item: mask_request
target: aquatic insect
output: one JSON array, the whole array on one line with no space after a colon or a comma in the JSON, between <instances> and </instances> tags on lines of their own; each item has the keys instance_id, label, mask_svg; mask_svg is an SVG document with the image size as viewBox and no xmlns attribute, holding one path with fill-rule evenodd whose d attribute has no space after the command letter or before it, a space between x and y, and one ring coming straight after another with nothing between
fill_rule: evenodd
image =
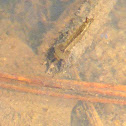
<instances>
[{"instance_id":1,"label":"aquatic insect","mask_svg":"<svg viewBox=\"0 0 126 126\"><path fill-rule=\"evenodd\" d=\"M62 43L56 45L54 49L54 58L55 56L56 60L60 61L58 60L65 60L69 55L71 50L76 44L76 43L80 42L79 41L87 30L92 22L93 22L94 19L92 18L90 19L86 18L86 21L82 23L82 25L71 35L70 35L66 41Z\"/></svg>"},{"instance_id":2,"label":"aquatic insect","mask_svg":"<svg viewBox=\"0 0 126 126\"><path fill-rule=\"evenodd\" d=\"M71 50L79 41L88 29L90 25L93 21L95 19L91 18L91 19L86 18L85 22L83 22L81 26L76 30L75 31L74 33L69 36L68 37L66 41L55 45L55 47L51 48L48 54L48 56L49 58L47 59L52 59L48 61L52 64L48 65L50 64L46 65L50 68L47 68L48 70L53 67L57 66L59 70L61 66L61 62L64 61L66 61L68 58L71 52Z\"/></svg>"}]
</instances>

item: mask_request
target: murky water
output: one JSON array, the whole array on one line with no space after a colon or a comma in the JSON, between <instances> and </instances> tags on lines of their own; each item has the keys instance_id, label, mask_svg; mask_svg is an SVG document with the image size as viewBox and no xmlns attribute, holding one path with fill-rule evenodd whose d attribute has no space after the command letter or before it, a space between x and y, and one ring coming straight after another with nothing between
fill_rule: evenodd
<instances>
[{"instance_id":1,"label":"murky water","mask_svg":"<svg viewBox=\"0 0 126 126\"><path fill-rule=\"evenodd\" d=\"M109 1L108 3L104 0L93 1L79 0L81 1L73 0L1 0L0 3L0 72L5 73L21 75L27 75L33 77L47 75L46 70L46 64L48 59L47 54L49 49L57 44L65 41L77 28L79 26L85 21L86 17L90 18L94 18L94 21L89 28L82 39L73 47L66 63L56 77L72 80L79 80L89 82L108 83L116 85L123 84L121 85L126 85L126 64L125 66L126 49L126 0ZM70 100L60 99L53 97L42 96L25 93L13 92L1 89L1 98L0 109L1 113L0 120L0 125L28 125L61 126L65 126L69 125L74 126L91 126L95 125L91 116L90 109L93 111L94 117L98 117L99 125L110 126L126 126L126 121L125 106L110 104L102 104L100 103L90 104L74 100ZM8 123L9 120L12 123ZM54 73L53 77L55 77Z\"/></svg>"}]
</instances>

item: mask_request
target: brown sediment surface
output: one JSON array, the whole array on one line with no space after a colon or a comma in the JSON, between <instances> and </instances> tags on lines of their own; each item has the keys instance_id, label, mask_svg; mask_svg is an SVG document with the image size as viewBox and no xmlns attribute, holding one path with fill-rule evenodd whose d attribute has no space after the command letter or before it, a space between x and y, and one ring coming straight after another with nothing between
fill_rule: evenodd
<instances>
[{"instance_id":1,"label":"brown sediment surface","mask_svg":"<svg viewBox=\"0 0 126 126\"><path fill-rule=\"evenodd\" d=\"M119 1L111 0L106 1L104 0L93 1L89 0L88 1L82 0L76 0L64 9L64 12L59 16L57 20L53 21L51 18L51 14L50 9L55 4L51 0L45 1L46 0L36 1L31 0L29 1L22 0L19 2L18 0L14 2L14 6L9 2L5 3L12 5L6 7L4 3L2 8L1 6L0 13L1 16L0 21L0 72L17 75L28 76L34 79L34 77L46 75L45 72L46 68L45 61L47 52L49 48L53 45L60 34L59 32L69 31L72 32L72 27L76 28L77 24L81 24L81 18L84 22L86 16L95 18L89 29L78 45L73 48L71 56L73 59L73 66L78 69L80 78L84 81L90 82L105 83L111 83L116 85L119 84L125 84L126 80L125 75L125 39L126 41L125 32L125 6L121 6L126 2L123 0ZM77 100L68 100L63 98L59 98L42 95L38 95L9 90L5 90L1 88L0 91L0 99L1 97L0 106L0 125L18 126L23 125L28 125L59 126L69 126L71 122L71 117L73 108L76 104ZM125 107L117 105L111 104L103 104L95 103L94 106L100 116L101 120L104 125L119 126L125 126L126 120ZM70 69L64 69L65 72L60 74L53 79L60 77L63 78L73 79L77 79L76 75L72 70L72 63ZM60 4L65 4L71 0L60 0ZM36 45L38 49L38 55L33 48ZM73 23L71 28L71 22L75 22L75 24ZM35 34L41 33L36 37ZM34 39L38 36L38 39ZM117 1L117 5L115 5Z\"/></svg>"}]
</instances>

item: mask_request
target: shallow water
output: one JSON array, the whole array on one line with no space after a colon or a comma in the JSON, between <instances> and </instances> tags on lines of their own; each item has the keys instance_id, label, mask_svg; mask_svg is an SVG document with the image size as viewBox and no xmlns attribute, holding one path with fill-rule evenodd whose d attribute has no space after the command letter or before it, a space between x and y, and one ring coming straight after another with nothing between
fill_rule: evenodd
<instances>
[{"instance_id":1,"label":"shallow water","mask_svg":"<svg viewBox=\"0 0 126 126\"><path fill-rule=\"evenodd\" d=\"M78 76L81 81L91 82L106 83L117 85L121 84L126 85L126 67L125 63L126 49L126 8L126 0L117 0L116 4L113 1L113 7L105 8L106 2L102 0L104 9L100 12L99 9L100 1L88 1L82 0L79 2L76 0L1 0L0 3L0 72L17 75L28 76L32 78L45 75L51 76L44 72L46 71L47 54L49 49L57 44L65 41L73 32L84 21L86 17L93 17L94 21L89 29L80 42L75 46L73 48L65 66L62 70L56 77L60 79L61 78L72 80L78 80ZM22 125L31 125L58 126L60 125L65 126L69 125L74 126L97 125L92 123L88 120L92 118L87 116L89 111L86 107L87 101L86 103L75 100L69 100L46 96L35 95L30 93L21 93L17 91L12 91L1 89L1 96L0 109L1 113L0 120L0 125L13 125L17 126ZM125 106L109 104L94 103L92 109L94 108L100 118L101 124L107 126L126 126L126 121Z\"/></svg>"}]
</instances>

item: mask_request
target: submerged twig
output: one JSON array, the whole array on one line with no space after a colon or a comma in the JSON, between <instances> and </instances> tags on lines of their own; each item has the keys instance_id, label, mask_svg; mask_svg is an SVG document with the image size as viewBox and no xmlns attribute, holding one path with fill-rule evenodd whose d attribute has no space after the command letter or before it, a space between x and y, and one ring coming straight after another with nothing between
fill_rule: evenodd
<instances>
[{"instance_id":1,"label":"submerged twig","mask_svg":"<svg viewBox=\"0 0 126 126\"><path fill-rule=\"evenodd\" d=\"M15 85L4 84L0 84L0 88L8 89L13 90L30 93L42 95L46 95L60 97L68 99L74 99L78 100L94 102L105 103L111 103L115 104L126 105L126 100L124 99L120 100L118 97L118 99L104 98L100 98L96 96L82 96L78 95L61 93L57 93L53 91L44 91L36 89L31 89L33 88L28 87L28 85L30 86L31 85L35 87L40 87L45 86L43 87L57 88L66 90L67 89L72 90L75 92L89 91L89 89L91 89L93 93L95 91L95 95L96 94L100 92L96 92L96 88L100 91L102 92L103 91L105 95L109 93L105 93L109 90L111 91L111 94L108 96L117 96L117 95L123 98L125 98L126 96L126 86L122 85L108 85L96 83L89 83L76 81L70 80L65 80L55 79L48 77L41 77L41 81L40 79L31 79L19 76L14 76L7 74L0 74L1 81L1 83L3 78L4 82L14 83L16 81L22 82L21 84L25 87L20 87L20 85L15 86ZM25 82L26 83L28 84L26 86ZM123 93L123 96L120 94ZM14 80L14 82L11 81ZM23 83L24 81L25 83ZM85 89L87 90L84 90ZM94 91L93 90L94 88Z\"/></svg>"},{"instance_id":2,"label":"submerged twig","mask_svg":"<svg viewBox=\"0 0 126 126\"><path fill-rule=\"evenodd\" d=\"M100 103L111 103L115 104L126 105L126 100L120 100L105 98L101 98L86 96L87 97L76 95L67 94L57 93L53 91L43 91L38 89L34 89L26 87L21 87L12 85L4 84L0 84L0 88L6 89L13 90L21 92L30 93L40 95L46 95L60 98L71 99L79 100L83 101L87 101L97 103L97 102Z\"/></svg>"},{"instance_id":3,"label":"submerged twig","mask_svg":"<svg viewBox=\"0 0 126 126\"><path fill-rule=\"evenodd\" d=\"M45 76L41 76L41 80L40 78L33 79L27 78L20 76L16 76L12 75L14 76L7 74L0 74L0 78L2 78L6 80L4 81L14 80L22 82L25 82L29 84L29 85L36 86L41 86L39 87L45 86L43 87L57 88L64 89L73 90L77 92L83 92L83 91L99 94L111 96L116 96L124 98L126 97L126 86L124 85L115 85L109 84L95 83L79 81L70 80L56 79L49 77Z\"/></svg>"}]
</instances>

